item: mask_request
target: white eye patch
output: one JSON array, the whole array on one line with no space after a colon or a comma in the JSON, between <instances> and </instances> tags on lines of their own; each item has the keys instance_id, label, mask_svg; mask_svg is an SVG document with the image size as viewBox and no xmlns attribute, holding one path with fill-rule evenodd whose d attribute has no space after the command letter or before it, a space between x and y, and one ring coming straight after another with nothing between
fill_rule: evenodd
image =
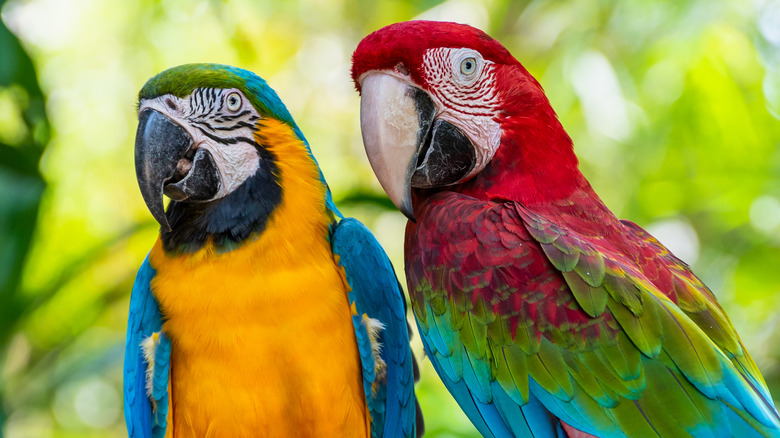
<instances>
[{"instance_id":1,"label":"white eye patch","mask_svg":"<svg viewBox=\"0 0 780 438\"><path fill-rule=\"evenodd\" d=\"M437 109L437 118L447 121L456 126L471 140L476 150L476 165L467 177L475 174L482 170L492 158L500 145L501 128L495 117L499 110L498 95L495 85L495 74L496 64L484 58L478 51L468 48L435 48L427 51L423 57L424 74L427 84L426 89L429 93Z\"/></svg>"}]
</instances>

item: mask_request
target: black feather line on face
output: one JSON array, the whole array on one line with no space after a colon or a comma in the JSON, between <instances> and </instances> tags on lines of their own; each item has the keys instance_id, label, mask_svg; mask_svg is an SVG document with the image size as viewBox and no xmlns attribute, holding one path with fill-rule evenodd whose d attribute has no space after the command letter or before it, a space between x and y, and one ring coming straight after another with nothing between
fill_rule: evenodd
<instances>
[{"instance_id":1,"label":"black feather line on face","mask_svg":"<svg viewBox=\"0 0 780 438\"><path fill-rule=\"evenodd\" d=\"M164 250L168 253L183 254L199 251L211 238L218 252L229 252L254 233L258 234L264 231L270 216L282 200L282 189L278 176L278 169L275 155L255 142L244 138L235 140L251 142L255 146L260 158L258 170L234 191L223 198L207 202L171 202L165 214L173 231L161 230L161 236Z\"/></svg>"}]
</instances>

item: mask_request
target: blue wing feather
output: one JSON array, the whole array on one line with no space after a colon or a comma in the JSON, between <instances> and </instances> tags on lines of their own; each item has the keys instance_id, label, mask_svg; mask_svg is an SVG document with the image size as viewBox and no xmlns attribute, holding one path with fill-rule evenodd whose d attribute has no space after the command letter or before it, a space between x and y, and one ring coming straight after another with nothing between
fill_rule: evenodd
<instances>
[{"instance_id":1,"label":"blue wing feather","mask_svg":"<svg viewBox=\"0 0 780 438\"><path fill-rule=\"evenodd\" d=\"M156 272L150 265L147 256L139 270L133 287L130 304L125 352L123 384L125 418L129 438L162 438L165 434L168 405L168 373L170 361L170 341L162 334L155 355L156 368L153 383L153 395L156 405L156 411L146 392L146 376L147 364L141 349L141 342L156 332L161 332L162 320L158 303L151 292L151 281Z\"/></svg>"},{"instance_id":2,"label":"blue wing feather","mask_svg":"<svg viewBox=\"0 0 780 438\"><path fill-rule=\"evenodd\" d=\"M353 218L345 218L334 225L331 232L331 241L334 255L344 269L350 289L349 299L357 311L357 316L353 317L364 373L364 385L368 405L372 418L372 437L414 437L417 432L413 369L413 360L409 344L409 335L403 293L389 259L375 238L365 226ZM387 374L384 383L376 380L375 365L368 334L362 318L364 314L383 323L384 329L378 334L382 347L380 355L387 365Z\"/></svg>"}]
</instances>

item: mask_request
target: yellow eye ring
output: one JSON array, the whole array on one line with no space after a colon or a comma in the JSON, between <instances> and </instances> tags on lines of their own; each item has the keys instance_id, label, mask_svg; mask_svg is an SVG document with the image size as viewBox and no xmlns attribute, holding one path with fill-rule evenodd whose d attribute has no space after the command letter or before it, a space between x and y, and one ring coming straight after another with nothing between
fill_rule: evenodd
<instances>
[{"instance_id":1,"label":"yellow eye ring","mask_svg":"<svg viewBox=\"0 0 780 438\"><path fill-rule=\"evenodd\" d=\"M470 75L475 73L477 68L477 60L473 57L469 57L462 60L460 66L461 73L465 75Z\"/></svg>"},{"instance_id":2,"label":"yellow eye ring","mask_svg":"<svg viewBox=\"0 0 780 438\"><path fill-rule=\"evenodd\" d=\"M232 92L226 97L225 102L226 107L229 111L234 112L238 111L241 107L242 101L240 94L236 92Z\"/></svg>"}]
</instances>

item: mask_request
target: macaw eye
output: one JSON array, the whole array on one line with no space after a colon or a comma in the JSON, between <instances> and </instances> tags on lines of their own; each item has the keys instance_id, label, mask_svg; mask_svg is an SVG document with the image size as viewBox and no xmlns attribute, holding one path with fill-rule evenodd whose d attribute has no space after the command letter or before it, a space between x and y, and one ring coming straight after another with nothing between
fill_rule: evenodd
<instances>
[{"instance_id":1,"label":"macaw eye","mask_svg":"<svg viewBox=\"0 0 780 438\"><path fill-rule=\"evenodd\" d=\"M460 66L461 73L467 75L471 75L476 71L477 63L476 59L473 57L469 57L462 60Z\"/></svg>"},{"instance_id":2,"label":"macaw eye","mask_svg":"<svg viewBox=\"0 0 780 438\"><path fill-rule=\"evenodd\" d=\"M241 106L242 100L240 94L236 92L232 92L227 96L226 101L226 106L229 111L234 112L238 110Z\"/></svg>"}]
</instances>

